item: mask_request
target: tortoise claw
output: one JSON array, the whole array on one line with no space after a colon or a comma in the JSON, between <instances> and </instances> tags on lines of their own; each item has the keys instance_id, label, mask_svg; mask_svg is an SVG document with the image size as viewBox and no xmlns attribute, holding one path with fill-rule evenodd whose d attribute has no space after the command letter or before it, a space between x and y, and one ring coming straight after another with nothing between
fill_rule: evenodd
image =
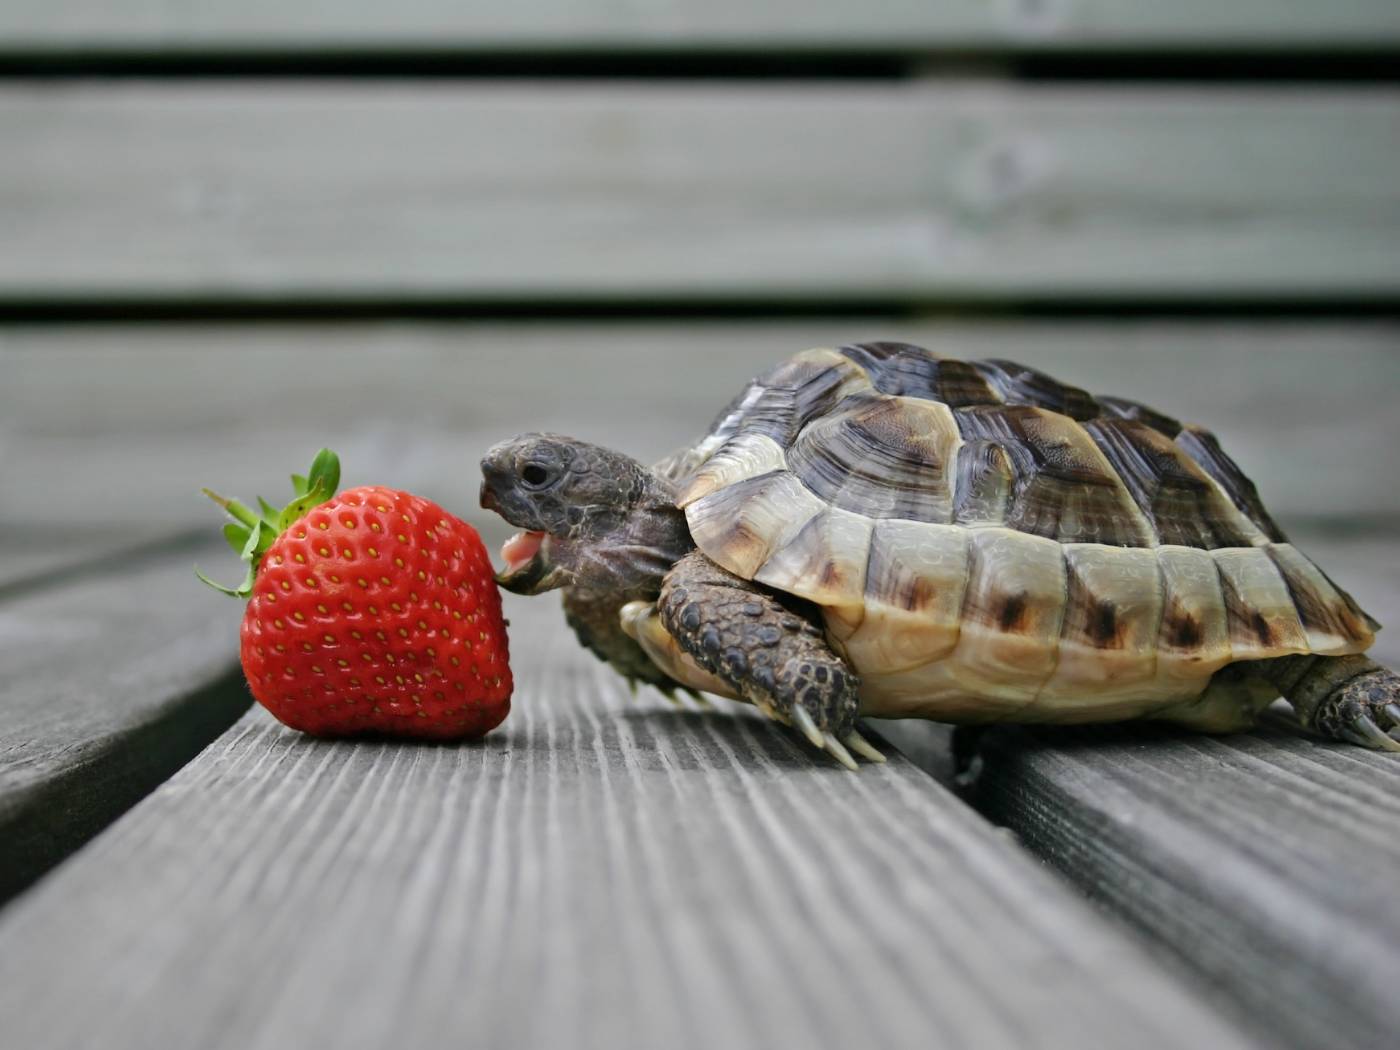
<instances>
[{"instance_id":1,"label":"tortoise claw","mask_svg":"<svg viewBox=\"0 0 1400 1050\"><path fill-rule=\"evenodd\" d=\"M856 730L852 730L844 739L844 743L849 750L874 763L882 764L887 761L886 757Z\"/></svg>"},{"instance_id":2,"label":"tortoise claw","mask_svg":"<svg viewBox=\"0 0 1400 1050\"><path fill-rule=\"evenodd\" d=\"M762 697L758 697L753 700L754 705L770 720L786 725L790 725L792 721L777 708L771 701Z\"/></svg>"},{"instance_id":3,"label":"tortoise claw","mask_svg":"<svg viewBox=\"0 0 1400 1050\"><path fill-rule=\"evenodd\" d=\"M1384 731L1368 715L1361 715L1351 720L1343 731L1345 738L1353 743L1373 749L1400 752L1400 741Z\"/></svg>"},{"instance_id":4,"label":"tortoise claw","mask_svg":"<svg viewBox=\"0 0 1400 1050\"><path fill-rule=\"evenodd\" d=\"M825 738L811 714L802 705L796 705L792 710L792 722L813 746L820 749L825 748Z\"/></svg>"},{"instance_id":5,"label":"tortoise claw","mask_svg":"<svg viewBox=\"0 0 1400 1050\"><path fill-rule=\"evenodd\" d=\"M826 733L823 738L825 750L850 771L858 771L858 767L854 759L844 745L831 733Z\"/></svg>"}]
</instances>

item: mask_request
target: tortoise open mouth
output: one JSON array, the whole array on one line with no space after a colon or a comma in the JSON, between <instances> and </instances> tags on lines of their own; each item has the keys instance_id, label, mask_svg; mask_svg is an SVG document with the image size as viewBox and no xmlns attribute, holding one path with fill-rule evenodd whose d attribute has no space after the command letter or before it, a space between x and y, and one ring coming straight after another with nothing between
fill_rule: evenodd
<instances>
[{"instance_id":1,"label":"tortoise open mouth","mask_svg":"<svg viewBox=\"0 0 1400 1050\"><path fill-rule=\"evenodd\" d=\"M494 577L500 586L516 594L529 595L558 586L562 582L550 561L546 547L549 535L542 531L525 529L510 537L501 548L500 556L506 567ZM520 523L510 521L511 516L490 484L483 482L479 499L483 508L495 511L512 524Z\"/></svg>"},{"instance_id":2,"label":"tortoise open mouth","mask_svg":"<svg viewBox=\"0 0 1400 1050\"><path fill-rule=\"evenodd\" d=\"M497 584L514 593L532 594L547 572L548 566L542 550L547 533L526 530L515 534L504 543L501 549L501 559L505 564L504 570L496 576Z\"/></svg>"}]
</instances>

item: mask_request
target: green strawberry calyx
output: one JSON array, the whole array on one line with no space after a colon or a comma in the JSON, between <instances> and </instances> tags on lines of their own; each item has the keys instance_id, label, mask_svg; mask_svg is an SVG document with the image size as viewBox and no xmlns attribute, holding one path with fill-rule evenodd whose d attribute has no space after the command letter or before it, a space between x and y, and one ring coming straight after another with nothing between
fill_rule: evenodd
<instances>
[{"instance_id":1,"label":"green strawberry calyx","mask_svg":"<svg viewBox=\"0 0 1400 1050\"><path fill-rule=\"evenodd\" d=\"M334 496L340 481L340 462L336 453L324 448L317 453L307 475L291 475L294 498L280 509L258 496L256 510L237 500L224 497L207 488L202 489L203 494L220 506L234 519L223 526L223 535L230 546L248 566L243 583L231 588L213 581L196 567L195 574L203 583L220 592L241 599L247 599L251 593L262 556L285 530L309 511Z\"/></svg>"}]
</instances>

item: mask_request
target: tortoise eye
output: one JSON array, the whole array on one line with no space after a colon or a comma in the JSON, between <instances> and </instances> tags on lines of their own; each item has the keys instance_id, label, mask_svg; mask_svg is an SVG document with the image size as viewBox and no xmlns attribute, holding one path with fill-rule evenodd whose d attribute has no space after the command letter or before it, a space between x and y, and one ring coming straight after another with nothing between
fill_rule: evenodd
<instances>
[{"instance_id":1,"label":"tortoise eye","mask_svg":"<svg viewBox=\"0 0 1400 1050\"><path fill-rule=\"evenodd\" d=\"M532 463L526 465L521 472L521 477L526 486L533 488L540 488L546 485L550 479L550 471L540 464Z\"/></svg>"}]
</instances>

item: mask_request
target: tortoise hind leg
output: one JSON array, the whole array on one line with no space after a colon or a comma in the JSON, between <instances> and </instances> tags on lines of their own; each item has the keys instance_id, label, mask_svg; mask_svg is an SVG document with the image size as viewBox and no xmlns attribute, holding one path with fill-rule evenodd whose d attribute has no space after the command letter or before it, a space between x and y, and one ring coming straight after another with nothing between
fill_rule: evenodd
<instances>
[{"instance_id":1,"label":"tortoise hind leg","mask_svg":"<svg viewBox=\"0 0 1400 1050\"><path fill-rule=\"evenodd\" d=\"M1292 656L1258 662L1251 665L1289 700L1304 728L1323 736L1381 750L1400 752L1400 676L1362 655L1336 656Z\"/></svg>"},{"instance_id":2,"label":"tortoise hind leg","mask_svg":"<svg viewBox=\"0 0 1400 1050\"><path fill-rule=\"evenodd\" d=\"M795 610L749 581L728 572L696 550L679 560L665 579L657 606L663 629L703 671L718 678L773 719L796 727L812 745L824 749L849 769L857 768L850 750L872 761L885 760L856 730L859 680L854 672L827 646L815 613Z\"/></svg>"}]
</instances>

